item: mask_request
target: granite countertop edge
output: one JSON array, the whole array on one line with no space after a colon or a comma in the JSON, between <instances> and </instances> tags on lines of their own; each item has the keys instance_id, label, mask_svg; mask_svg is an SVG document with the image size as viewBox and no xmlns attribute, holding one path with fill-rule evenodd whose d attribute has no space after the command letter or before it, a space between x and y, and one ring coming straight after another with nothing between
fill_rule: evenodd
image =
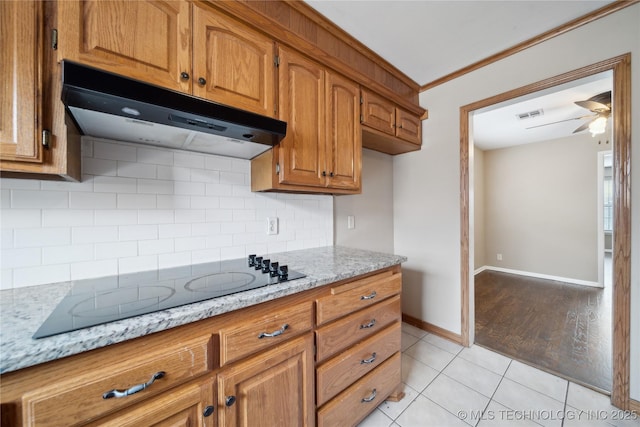
<instances>
[{"instance_id":1,"label":"granite countertop edge","mask_svg":"<svg viewBox=\"0 0 640 427\"><path fill-rule=\"evenodd\" d=\"M151 313L39 339L31 338L35 331L72 287L73 282L66 282L0 291L0 374L2 374L147 335L293 294L403 263L408 259L402 256L335 246L278 253L277 258L289 263L291 269L302 271L307 277L283 283Z\"/></svg>"}]
</instances>

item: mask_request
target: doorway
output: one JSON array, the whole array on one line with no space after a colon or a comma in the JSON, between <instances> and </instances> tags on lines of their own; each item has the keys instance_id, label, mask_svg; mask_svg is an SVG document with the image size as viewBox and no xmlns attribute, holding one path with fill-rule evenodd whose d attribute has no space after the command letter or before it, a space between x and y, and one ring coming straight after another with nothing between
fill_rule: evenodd
<instances>
[{"instance_id":1,"label":"doorway","mask_svg":"<svg viewBox=\"0 0 640 427\"><path fill-rule=\"evenodd\" d=\"M613 107L613 171L615 191L613 203L613 246L612 250L613 266L613 309L612 315L614 328L613 335L613 383L611 393L611 400L614 405L623 408L629 408L629 390L630 268L630 170L629 172L631 139L630 128L630 55L627 54L505 93L461 107L460 125L461 141L460 149L461 167L461 270L462 340L464 345L469 345L474 339L474 297L473 266L471 262L473 250L473 237L470 231L473 224L473 209L470 203L472 197L470 175L473 165L470 159L473 154L473 142L470 137L470 117L473 111L495 104L609 70L613 71L614 86Z\"/></svg>"}]
</instances>

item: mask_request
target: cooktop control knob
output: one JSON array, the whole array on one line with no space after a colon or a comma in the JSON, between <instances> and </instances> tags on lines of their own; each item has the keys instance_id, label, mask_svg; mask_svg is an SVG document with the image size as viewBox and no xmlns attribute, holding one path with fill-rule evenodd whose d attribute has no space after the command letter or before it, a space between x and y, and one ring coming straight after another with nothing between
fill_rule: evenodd
<instances>
[{"instance_id":1,"label":"cooktop control knob","mask_svg":"<svg viewBox=\"0 0 640 427\"><path fill-rule=\"evenodd\" d=\"M262 262L262 273L269 273L270 269L270 259L263 259Z\"/></svg>"},{"instance_id":2,"label":"cooktop control knob","mask_svg":"<svg viewBox=\"0 0 640 427\"><path fill-rule=\"evenodd\" d=\"M250 267L255 265L255 260L256 256L255 254L251 254L249 255L248 256L248 266L250 266Z\"/></svg>"},{"instance_id":3,"label":"cooktop control knob","mask_svg":"<svg viewBox=\"0 0 640 427\"><path fill-rule=\"evenodd\" d=\"M277 262L272 262L269 269L270 277L277 277L278 275L278 271L279 263Z\"/></svg>"},{"instance_id":4,"label":"cooktop control knob","mask_svg":"<svg viewBox=\"0 0 640 427\"><path fill-rule=\"evenodd\" d=\"M254 266L255 270L260 270L262 267L262 263L263 257L255 257Z\"/></svg>"},{"instance_id":5,"label":"cooktop control knob","mask_svg":"<svg viewBox=\"0 0 640 427\"><path fill-rule=\"evenodd\" d=\"M288 280L288 266L286 265L280 265L278 268L278 274L279 278L281 281Z\"/></svg>"}]
</instances>

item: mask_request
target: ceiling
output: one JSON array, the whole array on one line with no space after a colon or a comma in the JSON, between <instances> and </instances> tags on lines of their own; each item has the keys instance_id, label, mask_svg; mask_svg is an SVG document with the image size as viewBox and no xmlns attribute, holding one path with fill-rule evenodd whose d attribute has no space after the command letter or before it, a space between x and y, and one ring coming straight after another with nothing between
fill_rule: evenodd
<instances>
[{"instance_id":1,"label":"ceiling","mask_svg":"<svg viewBox=\"0 0 640 427\"><path fill-rule=\"evenodd\" d=\"M521 0L481 1L453 0L441 1L419 0L304 0L311 6L403 72L420 85L424 85L584 15L613 1L589 0ZM574 101L587 99L606 90L600 90L607 83L587 81L588 86L569 85L554 95L547 92L537 100L525 99L523 105L501 105L505 110L494 109L485 120L474 121L474 138L476 145L485 144L489 147L505 146L507 140L513 143L528 143L570 135L582 122L578 120L528 131L519 123L502 122L502 118L513 119L515 114L541 108L545 112L543 117L535 119L538 123L562 120L589 114L587 110L575 106Z\"/></svg>"}]
</instances>

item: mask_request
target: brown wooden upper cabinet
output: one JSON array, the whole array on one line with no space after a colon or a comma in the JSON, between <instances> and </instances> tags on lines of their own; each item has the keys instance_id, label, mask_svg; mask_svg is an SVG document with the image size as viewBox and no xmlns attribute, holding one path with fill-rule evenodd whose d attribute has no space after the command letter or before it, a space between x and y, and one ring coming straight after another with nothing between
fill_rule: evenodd
<instances>
[{"instance_id":1,"label":"brown wooden upper cabinet","mask_svg":"<svg viewBox=\"0 0 640 427\"><path fill-rule=\"evenodd\" d=\"M52 65L53 52L51 30L55 8L55 2L24 1L1 1L0 6L0 80L0 99L2 103L0 110L0 172L3 177L27 177L34 178L69 179L78 180L80 176L80 140L74 132L68 138L65 126L64 107L60 100L60 70Z\"/></svg>"},{"instance_id":2,"label":"brown wooden upper cabinet","mask_svg":"<svg viewBox=\"0 0 640 427\"><path fill-rule=\"evenodd\" d=\"M66 59L83 63L143 81L269 116L275 116L274 51L273 40L206 4L193 4L187 1L130 1L126 0L108 1L59 1L59 21L66 24L59 25L59 60Z\"/></svg>"},{"instance_id":3,"label":"brown wooden upper cabinet","mask_svg":"<svg viewBox=\"0 0 640 427\"><path fill-rule=\"evenodd\" d=\"M281 47L279 51L279 118L288 123L287 136L273 149L262 154L252 161L252 191L268 191L272 190L335 193L359 193L361 173L361 127L359 123L359 88L357 84L290 49Z\"/></svg>"},{"instance_id":4,"label":"brown wooden upper cabinet","mask_svg":"<svg viewBox=\"0 0 640 427\"><path fill-rule=\"evenodd\" d=\"M42 101L40 92L43 85L42 79L43 55L43 4L38 2L0 2L0 38L3 46L0 52L0 75L2 79L0 86L0 99L3 105L0 111L0 156L4 160L40 163L43 158L42 147L39 142L42 128L39 118L42 113Z\"/></svg>"},{"instance_id":5,"label":"brown wooden upper cabinet","mask_svg":"<svg viewBox=\"0 0 640 427\"><path fill-rule=\"evenodd\" d=\"M420 149L421 141L421 118L415 114L408 111L398 106L391 101L363 88L361 92L361 103L362 113L361 120L363 127L363 146L392 154L396 154ZM389 137L395 139L390 141Z\"/></svg>"}]
</instances>

